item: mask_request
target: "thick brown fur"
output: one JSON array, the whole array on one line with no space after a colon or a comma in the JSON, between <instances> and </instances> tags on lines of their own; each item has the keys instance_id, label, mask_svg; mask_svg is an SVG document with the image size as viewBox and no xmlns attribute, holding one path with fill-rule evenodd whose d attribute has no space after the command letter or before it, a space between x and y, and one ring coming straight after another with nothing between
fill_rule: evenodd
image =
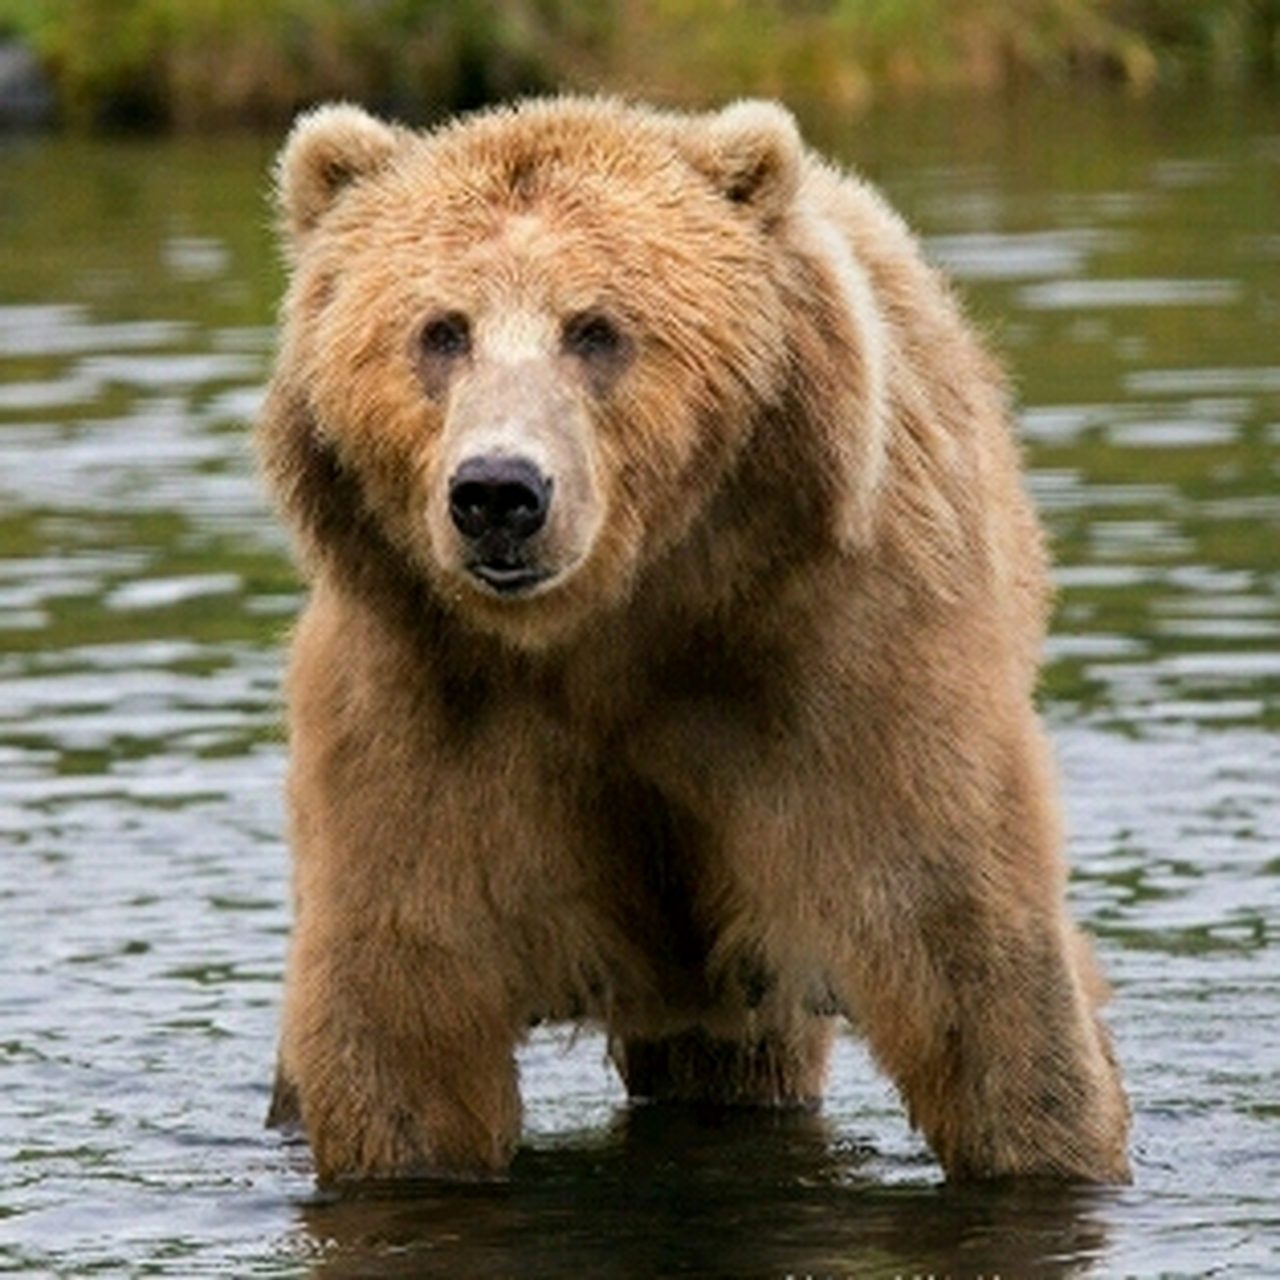
<instances>
[{"instance_id":1,"label":"thick brown fur","mask_svg":"<svg viewBox=\"0 0 1280 1280\"><path fill-rule=\"evenodd\" d=\"M813 158L780 107L749 102L703 117L569 98L486 113L424 135L381 124L353 107L329 107L300 120L281 157L279 199L291 273L279 358L258 433L263 462L311 583L289 676L296 925L289 957L276 1119L301 1118L322 1180L502 1171L519 1140L520 1106L513 1052L531 1021L585 1017L606 1026L618 1068L635 1096L752 1105L815 1104L836 1017L853 1018L951 1177L1037 1176L1125 1180L1128 1108L1097 1008L1105 989L1066 911L1055 778L1032 698L1049 591L1041 536L1021 481L1001 375L901 223L869 187ZM485 578L449 500L469 458L532 458L551 494L545 527L518 550L529 579L510 591Z\"/></svg>"}]
</instances>

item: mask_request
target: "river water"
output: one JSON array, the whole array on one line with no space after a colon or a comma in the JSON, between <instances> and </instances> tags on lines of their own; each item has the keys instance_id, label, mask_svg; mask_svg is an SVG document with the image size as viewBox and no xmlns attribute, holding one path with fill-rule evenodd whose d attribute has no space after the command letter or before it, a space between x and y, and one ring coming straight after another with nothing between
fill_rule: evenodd
<instances>
[{"instance_id":1,"label":"river water","mask_svg":"<svg viewBox=\"0 0 1280 1280\"><path fill-rule=\"evenodd\" d=\"M1116 989L1110 1013L1135 1104L1135 1185L1119 1191L948 1189L856 1040L842 1041L822 1118L775 1120L627 1111L595 1033L538 1032L523 1055L527 1136L509 1182L334 1203L314 1194L305 1152L264 1131L288 915L280 794L279 643L299 598L283 545L254 478L246 437L270 354L278 275L265 203L269 143L7 143L0 158L0 1271L54 1274L412 1276L1018 1276L1280 1274L1280 108L1272 101L1204 98L915 102L844 122L811 112L810 134L881 182L960 281L974 313L1015 367L1032 482L1055 541L1061 593L1043 699L1061 759L1071 824L1074 908L1095 934Z\"/></svg>"}]
</instances>

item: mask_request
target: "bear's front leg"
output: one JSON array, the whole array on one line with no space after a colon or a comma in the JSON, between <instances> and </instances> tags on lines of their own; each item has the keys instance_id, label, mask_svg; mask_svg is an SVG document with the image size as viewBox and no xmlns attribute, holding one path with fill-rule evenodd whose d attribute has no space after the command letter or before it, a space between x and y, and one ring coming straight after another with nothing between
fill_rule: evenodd
<instances>
[{"instance_id":1,"label":"bear's front leg","mask_svg":"<svg viewBox=\"0 0 1280 1280\"><path fill-rule=\"evenodd\" d=\"M870 901L894 904L892 912L862 915L856 933L850 1007L858 1011L874 1055L898 1086L911 1115L953 1180L1028 1176L1106 1183L1128 1181L1129 1109L1107 1031L1096 1012L1106 993L1088 944L1067 915L1059 829L1043 742L1034 727L1026 731L988 775L1000 783L985 792L955 788L948 792L918 786L914 797L896 793L896 827L863 868Z\"/></svg>"},{"instance_id":2,"label":"bear's front leg","mask_svg":"<svg viewBox=\"0 0 1280 1280\"><path fill-rule=\"evenodd\" d=\"M291 1091L314 1156L318 1180L325 1185L365 1179L432 1176L485 1178L505 1171L519 1136L520 1108L514 1053L516 1034L497 997L482 978L465 972L448 958L399 936L310 927L304 908L289 963L281 1053L282 1098Z\"/></svg>"},{"instance_id":3,"label":"bear's front leg","mask_svg":"<svg viewBox=\"0 0 1280 1280\"><path fill-rule=\"evenodd\" d=\"M397 630L379 613L358 608L320 582L298 627L290 676L291 748L289 795L295 917L287 967L276 1116L288 1120L293 1096L322 1183L422 1175L489 1176L505 1170L519 1137L520 1109L514 1053L526 1022L513 993L523 976L505 923L523 900L521 883L504 855L521 852L520 762L501 759L500 744L479 754L505 784L486 795L471 756L446 744L438 704L412 633ZM494 896L508 889L515 904L500 910Z\"/></svg>"},{"instance_id":4,"label":"bear's front leg","mask_svg":"<svg viewBox=\"0 0 1280 1280\"><path fill-rule=\"evenodd\" d=\"M1016 933L960 912L931 936L889 938L869 978L877 993L863 1000L864 1027L876 1058L898 1086L914 1124L922 1131L951 1179L964 1180L1030 1176L1118 1184L1131 1178L1125 1147L1130 1115L1106 1031L1095 1015L1083 939L1073 938L1066 924L1054 921ZM918 960L922 969L908 973L902 960ZM957 939L954 929L971 930L967 938Z\"/></svg>"},{"instance_id":5,"label":"bear's front leg","mask_svg":"<svg viewBox=\"0 0 1280 1280\"><path fill-rule=\"evenodd\" d=\"M704 798L708 822L718 822L726 883L716 897L733 909L719 922L725 951L764 937L776 973L819 977L854 1020L951 1178L961 1180L1024 1176L1100 1182L1127 1182L1128 1106L1098 1007L1105 993L1086 944L1067 917L1059 826L1046 747L1033 721L1009 716L1007 735L959 732L922 715L907 733L869 699L843 756L780 759L752 785L718 794L712 786L686 792L690 806Z\"/></svg>"}]
</instances>

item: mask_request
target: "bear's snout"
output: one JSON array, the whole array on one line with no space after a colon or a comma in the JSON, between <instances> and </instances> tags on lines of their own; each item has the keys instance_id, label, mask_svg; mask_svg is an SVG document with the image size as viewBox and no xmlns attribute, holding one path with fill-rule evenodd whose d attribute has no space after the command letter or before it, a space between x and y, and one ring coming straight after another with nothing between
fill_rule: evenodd
<instances>
[{"instance_id":1,"label":"bear's snout","mask_svg":"<svg viewBox=\"0 0 1280 1280\"><path fill-rule=\"evenodd\" d=\"M534 462L519 456L487 455L463 460L448 483L449 518L468 546L467 569L491 588L507 593L530 588L545 576L531 555L530 540L542 530L550 513L553 482Z\"/></svg>"}]
</instances>

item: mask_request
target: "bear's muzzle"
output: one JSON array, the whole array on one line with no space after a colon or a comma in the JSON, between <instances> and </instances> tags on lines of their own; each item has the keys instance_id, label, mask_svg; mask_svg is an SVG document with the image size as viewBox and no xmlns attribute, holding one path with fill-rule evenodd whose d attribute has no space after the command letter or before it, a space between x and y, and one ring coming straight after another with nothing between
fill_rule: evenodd
<instances>
[{"instance_id":1,"label":"bear's muzzle","mask_svg":"<svg viewBox=\"0 0 1280 1280\"><path fill-rule=\"evenodd\" d=\"M516 593L530 589L547 576L534 555L532 541L545 525L550 512L554 482L535 464L525 457L491 454L464 459L448 482L449 517L467 545L466 568L476 578L500 593Z\"/></svg>"}]
</instances>

